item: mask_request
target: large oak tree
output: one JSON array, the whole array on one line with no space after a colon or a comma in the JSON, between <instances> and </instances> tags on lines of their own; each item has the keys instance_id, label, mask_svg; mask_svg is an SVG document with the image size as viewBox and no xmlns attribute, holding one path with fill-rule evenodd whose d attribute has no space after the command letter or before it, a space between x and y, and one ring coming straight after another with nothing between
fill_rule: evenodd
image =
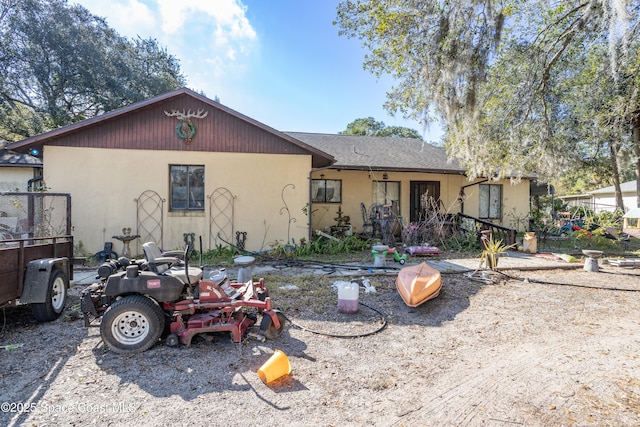
<instances>
[{"instance_id":1,"label":"large oak tree","mask_svg":"<svg viewBox=\"0 0 640 427\"><path fill-rule=\"evenodd\" d=\"M153 39L126 39L109 27L104 20L93 15L81 6L68 4L66 0L0 0L0 66L3 71L0 81L0 141L13 141L85 119L184 86L186 80L181 73L178 61Z\"/></svg>"},{"instance_id":2,"label":"large oak tree","mask_svg":"<svg viewBox=\"0 0 640 427\"><path fill-rule=\"evenodd\" d=\"M535 0L520 1L512 0L359 0L340 2L336 18L342 35L361 39L367 53L363 66L375 74L390 74L396 84L388 94L385 108L428 123L439 118L446 126L446 141L448 152L464 164L470 177L498 177L536 174L542 178L554 179L584 162L585 155L605 143L612 143L609 156L619 157L627 140L636 151L636 162L640 159L638 77L639 2L628 0L575 0L561 1ZM591 110L579 107L577 94L568 82L597 86L604 79L610 80L616 92L600 91L601 99L590 98ZM598 138L587 133L598 116ZM600 66L595 69L589 55L600 55Z\"/></svg>"},{"instance_id":3,"label":"large oak tree","mask_svg":"<svg viewBox=\"0 0 640 427\"><path fill-rule=\"evenodd\" d=\"M339 133L346 135L374 136L383 137L413 138L422 140L421 136L417 130L401 126L386 126L382 121L377 121L372 117L368 117L366 118L359 118L348 124L345 130Z\"/></svg>"}]
</instances>

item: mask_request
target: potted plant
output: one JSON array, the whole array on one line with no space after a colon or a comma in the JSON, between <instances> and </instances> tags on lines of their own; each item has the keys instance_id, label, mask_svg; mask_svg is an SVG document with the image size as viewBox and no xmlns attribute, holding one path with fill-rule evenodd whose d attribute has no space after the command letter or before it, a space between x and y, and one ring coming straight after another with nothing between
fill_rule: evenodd
<instances>
[{"instance_id":1,"label":"potted plant","mask_svg":"<svg viewBox=\"0 0 640 427\"><path fill-rule=\"evenodd\" d=\"M481 266L484 265L493 271L497 268L500 255L515 246L515 244L507 245L503 244L502 240L493 241L493 237L491 234L488 239L485 235L481 238L484 248L481 255Z\"/></svg>"}]
</instances>

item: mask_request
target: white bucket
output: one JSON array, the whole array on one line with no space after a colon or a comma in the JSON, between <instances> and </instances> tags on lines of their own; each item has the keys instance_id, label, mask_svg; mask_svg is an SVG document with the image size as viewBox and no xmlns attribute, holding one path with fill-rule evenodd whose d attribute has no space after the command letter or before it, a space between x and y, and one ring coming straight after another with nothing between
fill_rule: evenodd
<instances>
[{"instance_id":1,"label":"white bucket","mask_svg":"<svg viewBox=\"0 0 640 427\"><path fill-rule=\"evenodd\" d=\"M252 279L252 273L253 267L252 265L255 260L255 258L251 256L242 256L234 258L234 264L238 265L239 267L237 275L237 283L246 283Z\"/></svg>"},{"instance_id":2,"label":"white bucket","mask_svg":"<svg viewBox=\"0 0 640 427\"><path fill-rule=\"evenodd\" d=\"M344 313L356 313L359 308L359 284L352 282L337 282L335 283L338 288L338 311Z\"/></svg>"}]
</instances>

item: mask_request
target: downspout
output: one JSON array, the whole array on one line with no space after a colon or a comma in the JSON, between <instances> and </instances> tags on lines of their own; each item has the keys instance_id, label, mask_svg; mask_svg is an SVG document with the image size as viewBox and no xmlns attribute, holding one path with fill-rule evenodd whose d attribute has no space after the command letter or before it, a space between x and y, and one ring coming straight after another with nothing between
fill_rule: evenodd
<instances>
[{"instance_id":1,"label":"downspout","mask_svg":"<svg viewBox=\"0 0 640 427\"><path fill-rule=\"evenodd\" d=\"M28 184L27 189L30 193L32 191L32 187L35 182L42 181L43 177L44 176L40 175L28 180Z\"/></svg>"},{"instance_id":2,"label":"downspout","mask_svg":"<svg viewBox=\"0 0 640 427\"><path fill-rule=\"evenodd\" d=\"M484 179L484 180L463 186L461 188L459 196L461 205L461 213L464 214L464 206L465 194L464 190L467 188L472 186L481 184L485 182L489 181L489 179Z\"/></svg>"}]
</instances>

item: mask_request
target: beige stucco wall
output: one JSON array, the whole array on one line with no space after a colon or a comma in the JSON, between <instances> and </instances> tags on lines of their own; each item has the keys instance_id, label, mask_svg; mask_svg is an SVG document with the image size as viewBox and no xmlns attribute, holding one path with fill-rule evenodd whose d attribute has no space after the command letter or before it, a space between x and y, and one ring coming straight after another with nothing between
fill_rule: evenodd
<instances>
[{"instance_id":1,"label":"beige stucco wall","mask_svg":"<svg viewBox=\"0 0 640 427\"><path fill-rule=\"evenodd\" d=\"M382 172L335 170L329 170L315 171L312 179L321 179L321 174L328 180L342 180L342 204L324 203L314 203L312 207L312 226L314 230L328 230L330 226L335 225L336 212L340 206L343 214L350 216L352 226L355 233L362 232L362 218L360 204L364 203L367 209L371 207L373 196L373 180L382 181ZM447 213L458 213L462 211L458 198L461 188L473 183L464 176L454 175L401 172L388 172L387 182L400 182L400 214L403 218L404 225L408 224L410 208L410 181L440 181L440 198ZM526 179L517 184L513 184L508 180L490 183L503 184L503 219L496 223L511 227L516 227L511 218L515 215L526 217L529 211L529 183ZM473 184L465 189L464 214L477 217L479 213L478 186ZM525 224L520 224L520 231L524 231Z\"/></svg>"},{"instance_id":2,"label":"beige stucco wall","mask_svg":"<svg viewBox=\"0 0 640 427\"><path fill-rule=\"evenodd\" d=\"M491 221L497 224L516 229L518 231L528 231L528 218L530 206L530 201L529 180L523 179L518 183L514 183L508 180L481 182L488 184L498 184L502 185L502 219ZM465 189L464 213L471 216L479 217L479 185L473 185ZM470 182L466 181L464 185L470 184ZM480 183L480 180L475 181Z\"/></svg>"},{"instance_id":3,"label":"beige stucco wall","mask_svg":"<svg viewBox=\"0 0 640 427\"><path fill-rule=\"evenodd\" d=\"M121 234L123 227L129 227L136 233L136 200L145 190L153 190L166 200L164 204L164 250L184 247L183 233L195 233L196 241L202 236L204 251L224 243L209 239L209 199L205 198L205 212L175 213L169 211L169 164L205 165L205 194L210 195L216 188L225 187L235 196L234 231L247 231L246 249L252 251L266 249L276 241L284 243L288 237L297 240L308 235L307 219L302 210L309 200L309 187L308 174L311 167L311 157L300 155L280 155L171 151L155 151L78 148L47 146L44 152L44 179L51 192L69 192L72 196L72 212L73 232L76 243L82 241L86 249L92 252L102 250L105 241L113 241L116 252L121 253L123 245L111 236ZM132 249L133 255L141 254L140 242L135 240ZM285 202L292 218L290 227Z\"/></svg>"},{"instance_id":4,"label":"beige stucco wall","mask_svg":"<svg viewBox=\"0 0 640 427\"><path fill-rule=\"evenodd\" d=\"M39 170L35 170L31 167L0 167L0 191L28 191L28 181L36 176L39 172Z\"/></svg>"}]
</instances>

